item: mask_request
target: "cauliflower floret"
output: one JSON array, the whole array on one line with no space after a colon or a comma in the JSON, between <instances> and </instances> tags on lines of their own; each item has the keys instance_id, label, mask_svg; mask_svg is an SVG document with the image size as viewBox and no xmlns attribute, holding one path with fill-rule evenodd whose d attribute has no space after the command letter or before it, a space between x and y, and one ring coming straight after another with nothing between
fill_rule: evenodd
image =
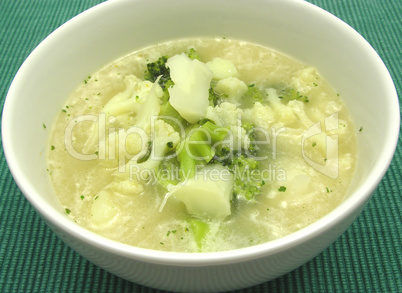
<instances>
[{"instance_id":1,"label":"cauliflower floret","mask_svg":"<svg viewBox=\"0 0 402 293\"><path fill-rule=\"evenodd\" d=\"M163 96L163 92L158 82L152 83L148 81L143 81L132 75L127 75L124 80L126 86L125 90L115 95L104 107L104 113L100 113L98 119L98 123L94 123L92 129L89 131L90 135L83 148L83 153L93 153L98 150L98 146L102 143L105 143L106 137L100 137L99 135L102 129L99 129L99 125L104 126L104 132L111 124L113 128L119 128L128 129L133 126L135 126L147 131L150 125L152 116L157 116L160 111L159 97Z\"/></svg>"},{"instance_id":2,"label":"cauliflower floret","mask_svg":"<svg viewBox=\"0 0 402 293\"><path fill-rule=\"evenodd\" d=\"M143 179L147 179L158 166L165 155L170 149L174 149L180 141L180 134L174 130L172 126L162 120L156 120L154 124L151 127L151 138L152 146L150 154L147 160L143 162L138 163L139 157L138 155L133 158L125 165L123 169L120 168L113 174L122 178L130 178L139 181Z\"/></svg>"},{"instance_id":3,"label":"cauliflower floret","mask_svg":"<svg viewBox=\"0 0 402 293\"><path fill-rule=\"evenodd\" d=\"M136 180L131 180L129 179L125 180L121 180L117 179L110 184L108 186L109 189L114 191L114 192L125 195L137 195L141 194L144 190L144 188L143 184L142 184Z\"/></svg>"},{"instance_id":4,"label":"cauliflower floret","mask_svg":"<svg viewBox=\"0 0 402 293\"><path fill-rule=\"evenodd\" d=\"M298 72L296 76L292 78L291 85L294 88L302 95L308 95L313 88L317 87L317 83L319 80L319 75L316 68L314 67L309 67L298 71Z\"/></svg>"},{"instance_id":5,"label":"cauliflower floret","mask_svg":"<svg viewBox=\"0 0 402 293\"><path fill-rule=\"evenodd\" d=\"M239 76L239 74L235 65L231 61L219 58L215 58L211 61L206 63L207 67L213 72L213 78L216 80L221 80L230 77L235 77Z\"/></svg>"},{"instance_id":6,"label":"cauliflower floret","mask_svg":"<svg viewBox=\"0 0 402 293\"><path fill-rule=\"evenodd\" d=\"M243 119L244 120L248 122L252 123L258 127L260 127L268 130L274 122L276 118L276 114L275 112L270 106L261 104L260 102L256 102L252 108L246 109L244 110Z\"/></svg>"},{"instance_id":7,"label":"cauliflower floret","mask_svg":"<svg viewBox=\"0 0 402 293\"><path fill-rule=\"evenodd\" d=\"M224 218L231 214L230 203L233 192L233 188L234 180L233 176L227 168L220 165L208 165L198 171L195 177L184 181L177 185L169 185L168 188L169 192L166 196L164 201L160 209L162 209L168 198L173 195L177 199L184 203L188 212L197 217L210 219L219 218Z\"/></svg>"},{"instance_id":8,"label":"cauliflower floret","mask_svg":"<svg viewBox=\"0 0 402 293\"><path fill-rule=\"evenodd\" d=\"M227 78L219 80L214 88L214 89L219 95L226 96L228 101L235 104L239 104L240 102L241 97L247 92L248 88L246 84L241 80L236 77L227 77Z\"/></svg>"},{"instance_id":9,"label":"cauliflower floret","mask_svg":"<svg viewBox=\"0 0 402 293\"><path fill-rule=\"evenodd\" d=\"M172 107L186 120L191 123L195 123L197 122L205 117L206 110L209 105L209 89L213 74L211 70L202 62L196 59L192 60L185 53L169 58L166 64L170 71L170 75L174 85L168 88L170 99L169 101Z\"/></svg>"},{"instance_id":10,"label":"cauliflower floret","mask_svg":"<svg viewBox=\"0 0 402 293\"><path fill-rule=\"evenodd\" d=\"M288 109L291 110L298 119L298 122L302 124L304 126L300 128L303 128L307 129L310 127L314 124L309 118L306 113L304 107L304 103L300 101L294 100L291 101L289 101L288 105Z\"/></svg>"},{"instance_id":11,"label":"cauliflower floret","mask_svg":"<svg viewBox=\"0 0 402 293\"><path fill-rule=\"evenodd\" d=\"M276 89L272 88L270 88L266 90L268 98L269 103L276 113L276 117L277 121L281 122L282 124L287 126L297 122L297 118L294 112L291 108L286 105L282 103L282 101L279 97Z\"/></svg>"},{"instance_id":12,"label":"cauliflower floret","mask_svg":"<svg viewBox=\"0 0 402 293\"><path fill-rule=\"evenodd\" d=\"M115 96L104 106L104 111L108 117L112 116L116 117L115 121L119 126L127 129L128 128L134 125L146 129L151 123L150 117L158 115L160 110L159 98L164 94L157 82L153 83L149 81L143 81L132 75L127 75L124 80L126 84L126 89Z\"/></svg>"}]
</instances>

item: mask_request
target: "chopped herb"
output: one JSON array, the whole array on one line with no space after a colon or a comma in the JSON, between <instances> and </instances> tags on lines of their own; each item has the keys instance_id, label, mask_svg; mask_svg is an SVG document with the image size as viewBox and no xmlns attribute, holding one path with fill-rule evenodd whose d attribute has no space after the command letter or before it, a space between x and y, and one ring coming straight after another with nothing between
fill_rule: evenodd
<instances>
[{"instance_id":1,"label":"chopped herb","mask_svg":"<svg viewBox=\"0 0 402 293\"><path fill-rule=\"evenodd\" d=\"M55 146L53 145L51 145L50 149L53 150L55 149Z\"/></svg>"},{"instance_id":2,"label":"chopped herb","mask_svg":"<svg viewBox=\"0 0 402 293\"><path fill-rule=\"evenodd\" d=\"M316 142L313 142L312 145L312 147L315 147L317 145Z\"/></svg>"},{"instance_id":3,"label":"chopped herb","mask_svg":"<svg viewBox=\"0 0 402 293\"><path fill-rule=\"evenodd\" d=\"M299 100L305 103L309 102L309 98L307 96L300 94L300 92L292 88L289 88L281 90L281 95L279 95L279 98L287 101L294 100Z\"/></svg>"},{"instance_id":4,"label":"chopped herb","mask_svg":"<svg viewBox=\"0 0 402 293\"><path fill-rule=\"evenodd\" d=\"M64 109L60 110L65 113L68 112Z\"/></svg>"},{"instance_id":5,"label":"chopped herb","mask_svg":"<svg viewBox=\"0 0 402 293\"><path fill-rule=\"evenodd\" d=\"M46 126L43 122L43 128L46 129Z\"/></svg>"},{"instance_id":6,"label":"chopped herb","mask_svg":"<svg viewBox=\"0 0 402 293\"><path fill-rule=\"evenodd\" d=\"M98 196L96 196L94 200L97 200L98 198Z\"/></svg>"},{"instance_id":7,"label":"chopped herb","mask_svg":"<svg viewBox=\"0 0 402 293\"><path fill-rule=\"evenodd\" d=\"M174 231L168 231L166 236L169 236L172 232L173 234L176 233L176 230L172 230Z\"/></svg>"},{"instance_id":8,"label":"chopped herb","mask_svg":"<svg viewBox=\"0 0 402 293\"><path fill-rule=\"evenodd\" d=\"M99 96L101 94L100 91L97 95Z\"/></svg>"},{"instance_id":9,"label":"chopped herb","mask_svg":"<svg viewBox=\"0 0 402 293\"><path fill-rule=\"evenodd\" d=\"M313 84L316 88L318 85L317 83L313 83Z\"/></svg>"},{"instance_id":10,"label":"chopped herb","mask_svg":"<svg viewBox=\"0 0 402 293\"><path fill-rule=\"evenodd\" d=\"M70 214L71 212L71 210L67 208L65 210L66 214Z\"/></svg>"},{"instance_id":11,"label":"chopped herb","mask_svg":"<svg viewBox=\"0 0 402 293\"><path fill-rule=\"evenodd\" d=\"M95 151L94 154L98 156L98 151Z\"/></svg>"},{"instance_id":12,"label":"chopped herb","mask_svg":"<svg viewBox=\"0 0 402 293\"><path fill-rule=\"evenodd\" d=\"M139 100L139 96L137 94L136 99L137 100Z\"/></svg>"},{"instance_id":13,"label":"chopped herb","mask_svg":"<svg viewBox=\"0 0 402 293\"><path fill-rule=\"evenodd\" d=\"M363 131L363 127L360 127L359 132L362 132Z\"/></svg>"},{"instance_id":14,"label":"chopped herb","mask_svg":"<svg viewBox=\"0 0 402 293\"><path fill-rule=\"evenodd\" d=\"M324 158L324 162L328 161L327 160L327 158Z\"/></svg>"},{"instance_id":15,"label":"chopped herb","mask_svg":"<svg viewBox=\"0 0 402 293\"><path fill-rule=\"evenodd\" d=\"M278 189L279 192L285 192L286 191L286 187L284 186L280 186Z\"/></svg>"},{"instance_id":16,"label":"chopped herb","mask_svg":"<svg viewBox=\"0 0 402 293\"><path fill-rule=\"evenodd\" d=\"M169 148L173 148L173 142L171 141L170 140L167 144L168 149Z\"/></svg>"},{"instance_id":17,"label":"chopped herb","mask_svg":"<svg viewBox=\"0 0 402 293\"><path fill-rule=\"evenodd\" d=\"M164 245L164 243L162 242L159 243L162 245Z\"/></svg>"},{"instance_id":18,"label":"chopped herb","mask_svg":"<svg viewBox=\"0 0 402 293\"><path fill-rule=\"evenodd\" d=\"M80 197L82 201L85 197L83 196L85 195L82 195Z\"/></svg>"},{"instance_id":19,"label":"chopped herb","mask_svg":"<svg viewBox=\"0 0 402 293\"><path fill-rule=\"evenodd\" d=\"M92 76L88 76L87 79L84 80L84 84L87 84L89 80L91 77Z\"/></svg>"}]
</instances>

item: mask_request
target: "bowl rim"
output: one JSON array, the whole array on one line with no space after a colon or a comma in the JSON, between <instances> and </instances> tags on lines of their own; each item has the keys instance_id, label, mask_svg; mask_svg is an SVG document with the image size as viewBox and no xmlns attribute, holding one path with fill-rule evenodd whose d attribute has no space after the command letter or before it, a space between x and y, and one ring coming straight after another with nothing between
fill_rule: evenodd
<instances>
[{"instance_id":1,"label":"bowl rim","mask_svg":"<svg viewBox=\"0 0 402 293\"><path fill-rule=\"evenodd\" d=\"M332 211L307 227L278 239L264 243L248 247L225 251L192 253L170 252L135 247L105 238L80 226L64 216L39 196L20 167L14 163L17 156L13 148L13 142L8 139L12 130L8 122L12 120L12 111L7 110L15 107L16 99L15 92L23 76L28 63L37 56L36 52L41 50L55 34L60 34L68 29L69 24L101 9L105 9L118 3L125 2L116 0L101 3L79 14L68 21L53 32L40 43L27 58L18 71L9 89L4 103L2 119L2 137L4 154L10 170L19 188L28 200L45 220L54 227L59 227L70 236L107 252L140 261L167 265L194 266L219 265L247 261L269 255L277 254L290 248L306 242L327 230L337 226L345 217L353 216L354 212L365 205L382 179L390 164L398 142L400 121L399 102L394 84L388 71L380 57L366 40L356 31L343 21L330 13L310 3L303 1L285 0L289 2L297 2L309 9L315 9L317 13L324 14L331 21L342 27L345 33L352 35L370 55L378 68L382 71L383 81L389 90L387 94L394 102L397 109L390 109L390 118L394 123L389 130L387 138L387 148L382 150L376 163L362 184L346 199Z\"/></svg>"}]
</instances>

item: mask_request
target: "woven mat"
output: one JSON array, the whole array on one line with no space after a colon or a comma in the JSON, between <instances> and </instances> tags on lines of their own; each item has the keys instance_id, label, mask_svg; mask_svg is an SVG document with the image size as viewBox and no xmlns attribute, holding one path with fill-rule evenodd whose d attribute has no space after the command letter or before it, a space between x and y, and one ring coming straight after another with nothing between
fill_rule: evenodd
<instances>
[{"instance_id":1,"label":"woven mat","mask_svg":"<svg viewBox=\"0 0 402 293\"><path fill-rule=\"evenodd\" d=\"M402 227L401 222L402 206L401 202L402 188L402 143L400 138L396 154L388 171L368 205L351 227L332 245L317 257L298 269L282 277L255 287L241 290L243 292L402 292ZM66 245L47 227L21 193L10 174L1 148L0 153L0 292L158 292L155 290L134 284L113 275L87 261ZM8 89L16 72L29 53L51 32L70 18L102 1L98 0L71 0L67 1L57 0L0 0L0 102L2 107ZM402 70L401 61L402 43L402 0L310 0L315 4L334 14L349 24L365 37L383 59L393 78L400 97L402 93Z\"/></svg>"}]
</instances>

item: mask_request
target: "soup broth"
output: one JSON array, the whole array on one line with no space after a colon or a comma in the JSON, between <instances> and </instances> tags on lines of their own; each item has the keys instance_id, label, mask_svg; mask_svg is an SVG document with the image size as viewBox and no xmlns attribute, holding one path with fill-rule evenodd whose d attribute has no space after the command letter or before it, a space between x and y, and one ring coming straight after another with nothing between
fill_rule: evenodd
<instances>
[{"instance_id":1,"label":"soup broth","mask_svg":"<svg viewBox=\"0 0 402 293\"><path fill-rule=\"evenodd\" d=\"M347 197L356 162L356 131L349 113L340 96L315 68L271 49L242 41L223 39L189 39L164 43L131 53L109 64L87 77L83 81L67 100L53 126L49 142L48 167L54 189L65 212L78 224L105 237L134 246L159 250L185 252L206 252L228 250L259 244L282 237L309 225L330 212ZM138 132L128 133L129 127L136 124L144 111L117 116L107 114L108 108L119 114L117 107L107 104L112 100L130 101L124 95L141 100L140 91L156 92L158 104L162 103L162 90L150 83L141 88L133 86L134 82L143 81L148 64L163 56L177 56L185 52L194 54L215 73L210 84L218 97L217 105L209 105L204 119L214 123L218 120L226 127L230 119L253 125L258 130L254 133L257 142L260 177L243 180L263 180L258 193L250 199L234 195L230 200L230 213L223 216L211 217L191 213L189 206L171 191L175 187L159 184L154 173L140 174L133 168L122 170L130 160L146 158L149 147ZM223 82L216 78L213 60L229 60L238 72ZM248 102L237 98L242 90L250 92L254 86L263 97ZM235 89L228 87L229 81L235 81ZM149 124L142 134L151 134ZM183 133L179 133L178 146L183 139Z\"/></svg>"}]
</instances>

